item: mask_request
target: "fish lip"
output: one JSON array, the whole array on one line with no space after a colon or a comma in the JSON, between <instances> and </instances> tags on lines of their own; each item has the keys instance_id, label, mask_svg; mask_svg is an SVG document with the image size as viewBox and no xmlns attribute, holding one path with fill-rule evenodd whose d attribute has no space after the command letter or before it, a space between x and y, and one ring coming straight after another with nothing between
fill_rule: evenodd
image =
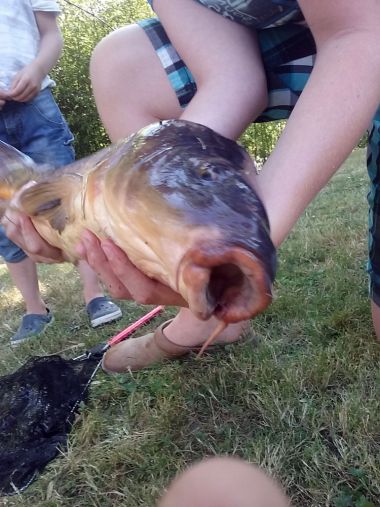
<instances>
[{"instance_id":1,"label":"fish lip","mask_svg":"<svg viewBox=\"0 0 380 507\"><path fill-rule=\"evenodd\" d=\"M213 316L227 323L233 323L249 319L265 310L272 301L271 278L264 263L255 253L238 246L221 245L220 243L205 243L194 247L185 253L180 262L177 272L177 287L179 292L183 285L186 291L190 310L201 320L206 320Z\"/></svg>"}]
</instances>

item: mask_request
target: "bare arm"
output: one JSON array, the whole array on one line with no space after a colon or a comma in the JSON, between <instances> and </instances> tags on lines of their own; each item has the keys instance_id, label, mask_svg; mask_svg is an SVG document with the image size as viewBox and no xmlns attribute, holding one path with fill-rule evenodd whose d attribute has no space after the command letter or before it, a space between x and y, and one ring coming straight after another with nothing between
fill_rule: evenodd
<instances>
[{"instance_id":1,"label":"bare arm","mask_svg":"<svg viewBox=\"0 0 380 507\"><path fill-rule=\"evenodd\" d=\"M193 75L197 84L197 92L182 114L181 118L206 125L226 137L236 139L265 108L267 103L267 83L256 34L254 30L230 20L193 0L155 0L154 7L172 43Z\"/></svg>"},{"instance_id":2,"label":"bare arm","mask_svg":"<svg viewBox=\"0 0 380 507\"><path fill-rule=\"evenodd\" d=\"M63 46L63 39L57 23L57 18L54 13L38 11L35 13L36 19L40 34L40 45L38 54L35 63L39 65L43 71L44 75L47 75L57 62L61 54Z\"/></svg>"},{"instance_id":3,"label":"bare arm","mask_svg":"<svg viewBox=\"0 0 380 507\"><path fill-rule=\"evenodd\" d=\"M351 152L368 126L380 102L380 33L378 27L380 16L380 3L376 0L352 0L348 3L344 0L300 0L300 5L309 24L317 44L317 60L311 76L296 106L278 143L257 180L257 184L268 211L274 242L278 245L283 241L302 212L318 192L327 182Z\"/></svg>"},{"instance_id":4,"label":"bare arm","mask_svg":"<svg viewBox=\"0 0 380 507\"><path fill-rule=\"evenodd\" d=\"M63 44L63 40L57 22L55 13L49 12L36 11L35 15L40 35L40 41L39 50L37 56L32 62L17 73L12 83L12 85L8 93L8 98L21 102L25 102L31 100L40 90L42 81L57 62L61 54Z\"/></svg>"}]
</instances>

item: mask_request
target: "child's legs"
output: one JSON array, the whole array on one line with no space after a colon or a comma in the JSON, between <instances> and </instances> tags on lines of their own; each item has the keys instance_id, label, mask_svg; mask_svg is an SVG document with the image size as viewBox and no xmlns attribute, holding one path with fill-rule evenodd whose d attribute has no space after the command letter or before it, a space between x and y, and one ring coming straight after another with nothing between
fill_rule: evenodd
<instances>
[{"instance_id":1,"label":"child's legs","mask_svg":"<svg viewBox=\"0 0 380 507\"><path fill-rule=\"evenodd\" d=\"M2 116L4 123L0 124L0 135L3 131L3 140L11 144L40 164L48 164L51 168L63 166L72 163L76 157L72 146L73 136L50 90L46 89L41 92L31 101L27 103L8 103L4 109ZM6 260L12 279L24 298L28 313L45 313L45 306L39 294L36 266L26 256L23 251L3 235L3 231L0 231L0 252ZM86 303L96 297L103 295L103 289L99 284L97 276L89 266L82 263L81 275Z\"/></svg>"},{"instance_id":2,"label":"child's legs","mask_svg":"<svg viewBox=\"0 0 380 507\"><path fill-rule=\"evenodd\" d=\"M266 80L258 46L256 34L254 30L232 21L192 0L155 0L153 5L173 45L193 75L197 84L198 91L181 118L207 125L227 137L236 139L255 118L265 109L267 101L267 91Z\"/></svg>"},{"instance_id":3,"label":"child's legs","mask_svg":"<svg viewBox=\"0 0 380 507\"><path fill-rule=\"evenodd\" d=\"M3 226L0 225L0 255L6 262L12 280L18 290L19 290L24 301L27 313L31 313L42 314L46 313L46 306L41 298L38 283L36 265L29 259L21 248L10 240L6 236ZM5 110L0 112L0 139L5 142L12 144L15 139L13 135L14 117L11 113L12 105L7 102L3 109Z\"/></svg>"},{"instance_id":4,"label":"child's legs","mask_svg":"<svg viewBox=\"0 0 380 507\"><path fill-rule=\"evenodd\" d=\"M36 266L17 245L8 239L2 226L0 226L0 256L2 256L6 263L13 282L21 294L25 304L27 313L46 313L45 305L40 295L38 283Z\"/></svg>"},{"instance_id":5,"label":"child's legs","mask_svg":"<svg viewBox=\"0 0 380 507\"><path fill-rule=\"evenodd\" d=\"M20 292L24 301L26 309L26 313L31 314L46 314L46 305L43 300L40 293L38 279L36 264L28 257L26 257L18 263L6 263L11 277L14 284Z\"/></svg>"},{"instance_id":6,"label":"child's legs","mask_svg":"<svg viewBox=\"0 0 380 507\"><path fill-rule=\"evenodd\" d=\"M368 195L369 209L369 258L368 262L369 284L369 289L371 300L371 306L374 329L379 340L380 338L380 219L380 124L380 108L379 108L373 122L369 135L367 162L368 173L371 181L370 191Z\"/></svg>"},{"instance_id":7,"label":"child's legs","mask_svg":"<svg viewBox=\"0 0 380 507\"><path fill-rule=\"evenodd\" d=\"M173 481L167 492L159 503L159 507L257 507L289 507L289 503L277 485L259 469L239 459L233 458L212 458L203 461L191 467Z\"/></svg>"},{"instance_id":8,"label":"child's legs","mask_svg":"<svg viewBox=\"0 0 380 507\"><path fill-rule=\"evenodd\" d=\"M17 245L7 238L3 227L0 225L0 255L6 262L12 281L21 294L26 308L26 313L42 314L46 313L46 306L40 295L36 266Z\"/></svg>"}]
</instances>

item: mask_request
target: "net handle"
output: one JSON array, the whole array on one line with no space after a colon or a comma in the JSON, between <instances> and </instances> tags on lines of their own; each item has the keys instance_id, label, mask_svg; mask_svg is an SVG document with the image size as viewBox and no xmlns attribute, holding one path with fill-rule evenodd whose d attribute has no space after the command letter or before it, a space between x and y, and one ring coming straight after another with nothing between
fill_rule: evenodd
<instances>
[{"instance_id":1,"label":"net handle","mask_svg":"<svg viewBox=\"0 0 380 507\"><path fill-rule=\"evenodd\" d=\"M125 339L141 327L146 324L164 310L165 306L161 305L155 308L136 321L120 332L108 340L107 345L110 346L116 345Z\"/></svg>"}]
</instances>

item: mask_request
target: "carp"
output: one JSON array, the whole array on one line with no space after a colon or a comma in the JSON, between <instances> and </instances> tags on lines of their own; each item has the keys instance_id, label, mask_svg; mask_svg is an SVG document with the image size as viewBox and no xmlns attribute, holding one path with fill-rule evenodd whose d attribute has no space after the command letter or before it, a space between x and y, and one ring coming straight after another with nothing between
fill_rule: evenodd
<instances>
[{"instance_id":1,"label":"carp","mask_svg":"<svg viewBox=\"0 0 380 507\"><path fill-rule=\"evenodd\" d=\"M247 181L247 175L255 169L253 162L243 147L206 127L189 121L169 120L155 123L89 157L48 173L40 168L27 157L3 142L0 146L0 196L3 212L16 191L20 190L17 208L30 217L37 231L48 243L62 250L67 260L75 263L78 259L76 250L83 228L89 229L100 238L110 238L126 253L133 264L148 276L167 285L183 297L196 317L205 320L215 315L225 325L251 318L264 310L272 302L271 288L276 268L276 252L270 237L269 223L265 209L259 197ZM28 180L36 180L34 185L23 186Z\"/></svg>"}]
</instances>

